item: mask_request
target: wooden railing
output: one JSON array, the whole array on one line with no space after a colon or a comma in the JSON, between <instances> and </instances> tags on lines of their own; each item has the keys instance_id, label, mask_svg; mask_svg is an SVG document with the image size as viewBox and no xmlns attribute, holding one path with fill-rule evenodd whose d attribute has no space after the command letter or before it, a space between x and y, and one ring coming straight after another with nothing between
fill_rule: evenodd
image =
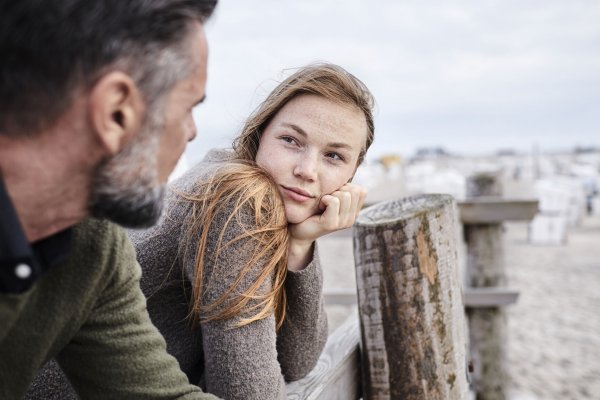
<instances>
[{"instance_id":1,"label":"wooden railing","mask_svg":"<svg viewBox=\"0 0 600 400\"><path fill-rule=\"evenodd\" d=\"M345 322L330 335L315 368L303 379L287 384L288 400L355 400L361 398L361 375L360 352L359 348L360 338L358 315L354 312L347 318Z\"/></svg>"},{"instance_id":2,"label":"wooden railing","mask_svg":"<svg viewBox=\"0 0 600 400\"><path fill-rule=\"evenodd\" d=\"M473 297L472 302L466 306L469 326L469 351L473 367L473 378L472 387L478 399L495 400L506 400L507 394L508 370L506 348L506 340L508 332L507 316L503 306L516 302L519 292L509 287L505 268L504 235L503 223L507 221L530 221L538 211L538 200L508 200L503 198L502 180L499 173L489 172L471 175L467 181L467 194L468 200L462 203L461 210L465 240L467 246L466 265L466 293Z\"/></svg>"},{"instance_id":3,"label":"wooden railing","mask_svg":"<svg viewBox=\"0 0 600 400\"><path fill-rule=\"evenodd\" d=\"M465 231L499 224L507 220L530 220L537 210L537 201L511 200L486 197L470 199L457 205L451 197L440 195L422 195L374 205L363 211L353 230L339 233L344 236L353 236L358 290L330 290L324 294L325 304L357 304L361 314L354 313L328 339L325 349L314 370L305 378L287 385L289 399L366 399L466 399L469 388L467 366L470 356L466 351L467 334L463 310L494 310L516 301L519 292L505 287L467 287L460 290L456 252L459 217Z\"/></svg>"},{"instance_id":4,"label":"wooden railing","mask_svg":"<svg viewBox=\"0 0 600 400\"><path fill-rule=\"evenodd\" d=\"M538 209L538 201L533 199L517 199L494 197L480 197L457 202L459 213L459 218L464 230L470 225L481 226L512 221L531 221ZM518 290L505 287L477 287L465 286L463 290L463 302L465 307L470 308L500 306L516 303L519 294ZM357 304L357 294L354 288L336 288L327 290L324 294L325 305L348 305ZM351 238L353 234L353 227L333 234L339 237L346 237ZM499 257L498 254L491 253L491 257Z\"/></svg>"}]
</instances>

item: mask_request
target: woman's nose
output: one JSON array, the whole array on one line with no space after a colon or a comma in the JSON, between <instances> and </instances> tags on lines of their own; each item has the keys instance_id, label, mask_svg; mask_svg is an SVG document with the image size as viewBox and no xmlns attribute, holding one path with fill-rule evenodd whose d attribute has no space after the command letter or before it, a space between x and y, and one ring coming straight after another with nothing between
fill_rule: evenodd
<instances>
[{"instance_id":1,"label":"woman's nose","mask_svg":"<svg viewBox=\"0 0 600 400\"><path fill-rule=\"evenodd\" d=\"M294 169L294 175L306 180L315 180L317 176L317 166L318 162L315 155L304 153L299 156Z\"/></svg>"}]
</instances>

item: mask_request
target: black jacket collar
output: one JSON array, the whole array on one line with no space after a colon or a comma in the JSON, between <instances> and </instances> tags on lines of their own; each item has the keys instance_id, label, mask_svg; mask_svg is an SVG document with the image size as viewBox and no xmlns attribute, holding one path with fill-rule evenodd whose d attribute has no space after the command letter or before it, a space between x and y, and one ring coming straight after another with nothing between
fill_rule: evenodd
<instances>
[{"instance_id":1,"label":"black jacket collar","mask_svg":"<svg viewBox=\"0 0 600 400\"><path fill-rule=\"evenodd\" d=\"M65 260L70 253L72 232L70 228L31 244L28 242L0 174L0 293L21 293L26 291L39 279L49 271L51 267Z\"/></svg>"}]
</instances>

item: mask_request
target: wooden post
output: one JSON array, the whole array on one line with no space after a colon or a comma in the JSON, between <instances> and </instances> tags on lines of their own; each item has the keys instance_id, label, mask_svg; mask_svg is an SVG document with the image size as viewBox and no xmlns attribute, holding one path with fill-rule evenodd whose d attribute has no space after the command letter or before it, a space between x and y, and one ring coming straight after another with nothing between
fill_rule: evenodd
<instances>
[{"instance_id":1,"label":"wooden post","mask_svg":"<svg viewBox=\"0 0 600 400\"><path fill-rule=\"evenodd\" d=\"M506 400L506 357L505 353L507 324L504 310L499 306L468 308L467 312L469 323L470 353L474 364L473 379L473 386L477 400ZM504 247L502 225L499 221L482 224L464 224L465 239L467 246L467 287L480 288L506 286L506 277L504 267ZM498 174L494 173L483 173L469 177L467 181L467 198L490 197L498 198L502 196L502 188Z\"/></svg>"},{"instance_id":2,"label":"wooden post","mask_svg":"<svg viewBox=\"0 0 600 400\"><path fill-rule=\"evenodd\" d=\"M354 249L361 328L363 391L365 400L382 399L424 400L447 399L463 400L467 398L468 388L466 370L466 337L463 304L458 278L457 251L457 210L455 201L449 195L422 195L374 205L362 211L357 220L354 231Z\"/></svg>"}]
</instances>

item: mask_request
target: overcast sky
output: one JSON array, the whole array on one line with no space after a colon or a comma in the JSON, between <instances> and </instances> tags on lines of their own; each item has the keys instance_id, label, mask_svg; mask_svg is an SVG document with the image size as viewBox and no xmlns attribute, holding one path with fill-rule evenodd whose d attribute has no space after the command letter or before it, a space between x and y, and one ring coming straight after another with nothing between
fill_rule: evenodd
<instances>
[{"instance_id":1,"label":"overcast sky","mask_svg":"<svg viewBox=\"0 0 600 400\"><path fill-rule=\"evenodd\" d=\"M578 146L600 146L600 1L555 0L535 1L520 0L435 2L388 0L220 0L216 14L206 26L210 49L207 102L194 111L199 135L187 150L187 160L196 161L212 146L229 146L245 118L290 70L310 62L322 60L340 64L366 83L376 97L376 138L369 158L392 152L410 156L418 147L441 146L452 152L464 154L490 153L501 147L527 151L537 144L543 151Z\"/></svg>"}]
</instances>

